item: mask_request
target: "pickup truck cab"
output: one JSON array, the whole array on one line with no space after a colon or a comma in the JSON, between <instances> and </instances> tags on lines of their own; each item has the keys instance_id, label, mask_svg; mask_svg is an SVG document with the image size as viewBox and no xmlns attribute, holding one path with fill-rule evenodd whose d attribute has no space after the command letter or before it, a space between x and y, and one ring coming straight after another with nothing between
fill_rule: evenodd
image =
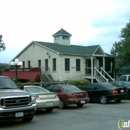
<instances>
[{"instance_id":1,"label":"pickup truck cab","mask_svg":"<svg viewBox=\"0 0 130 130\"><path fill-rule=\"evenodd\" d=\"M130 81L130 75L123 75L117 80L122 81Z\"/></svg>"},{"instance_id":2,"label":"pickup truck cab","mask_svg":"<svg viewBox=\"0 0 130 130\"><path fill-rule=\"evenodd\" d=\"M0 76L0 121L2 121L12 119L22 119L24 121L31 121L33 118L36 110L37 104L36 106L36 101L35 97L31 96L28 92L25 91L20 89L9 77L5 76Z\"/></svg>"}]
</instances>

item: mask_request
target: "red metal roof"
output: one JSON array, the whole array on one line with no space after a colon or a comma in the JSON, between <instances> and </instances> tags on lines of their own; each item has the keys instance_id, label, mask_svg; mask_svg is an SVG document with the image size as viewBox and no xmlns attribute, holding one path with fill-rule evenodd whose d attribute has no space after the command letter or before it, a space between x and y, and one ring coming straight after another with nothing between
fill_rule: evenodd
<instances>
[{"instance_id":1,"label":"red metal roof","mask_svg":"<svg viewBox=\"0 0 130 130\"><path fill-rule=\"evenodd\" d=\"M17 71L17 75L19 79L28 80L39 80L39 75L40 69L39 68L31 69L33 68L29 69L18 69ZM3 76L7 76L11 78L15 78L16 77L16 73L14 69L5 69L2 75Z\"/></svg>"}]
</instances>

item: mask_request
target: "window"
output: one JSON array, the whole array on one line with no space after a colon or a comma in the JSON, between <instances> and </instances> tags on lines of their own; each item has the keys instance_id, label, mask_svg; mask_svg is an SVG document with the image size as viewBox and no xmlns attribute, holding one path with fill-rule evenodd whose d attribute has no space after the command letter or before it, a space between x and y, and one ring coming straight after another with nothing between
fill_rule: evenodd
<instances>
[{"instance_id":1,"label":"window","mask_svg":"<svg viewBox=\"0 0 130 130\"><path fill-rule=\"evenodd\" d=\"M118 80L121 81L127 81L127 76L123 76Z\"/></svg>"},{"instance_id":2,"label":"window","mask_svg":"<svg viewBox=\"0 0 130 130\"><path fill-rule=\"evenodd\" d=\"M29 60L28 62L28 68L30 68L31 67L30 62Z\"/></svg>"},{"instance_id":3,"label":"window","mask_svg":"<svg viewBox=\"0 0 130 130\"><path fill-rule=\"evenodd\" d=\"M60 38L60 36L56 36L55 39L55 40L59 40Z\"/></svg>"},{"instance_id":4,"label":"window","mask_svg":"<svg viewBox=\"0 0 130 130\"><path fill-rule=\"evenodd\" d=\"M76 71L80 71L80 59L76 59Z\"/></svg>"},{"instance_id":5,"label":"window","mask_svg":"<svg viewBox=\"0 0 130 130\"><path fill-rule=\"evenodd\" d=\"M56 71L56 58L53 58L53 71Z\"/></svg>"},{"instance_id":6,"label":"window","mask_svg":"<svg viewBox=\"0 0 130 130\"><path fill-rule=\"evenodd\" d=\"M48 71L48 59L45 59L45 71Z\"/></svg>"},{"instance_id":7,"label":"window","mask_svg":"<svg viewBox=\"0 0 130 130\"><path fill-rule=\"evenodd\" d=\"M23 61L23 62L22 65L23 63L23 68L25 68L25 61Z\"/></svg>"},{"instance_id":8,"label":"window","mask_svg":"<svg viewBox=\"0 0 130 130\"><path fill-rule=\"evenodd\" d=\"M70 71L70 59L69 58L65 58L65 71Z\"/></svg>"},{"instance_id":9,"label":"window","mask_svg":"<svg viewBox=\"0 0 130 130\"><path fill-rule=\"evenodd\" d=\"M68 40L70 38L67 36L62 36L62 38Z\"/></svg>"},{"instance_id":10,"label":"window","mask_svg":"<svg viewBox=\"0 0 130 130\"><path fill-rule=\"evenodd\" d=\"M41 67L41 60L38 60L38 67Z\"/></svg>"}]
</instances>

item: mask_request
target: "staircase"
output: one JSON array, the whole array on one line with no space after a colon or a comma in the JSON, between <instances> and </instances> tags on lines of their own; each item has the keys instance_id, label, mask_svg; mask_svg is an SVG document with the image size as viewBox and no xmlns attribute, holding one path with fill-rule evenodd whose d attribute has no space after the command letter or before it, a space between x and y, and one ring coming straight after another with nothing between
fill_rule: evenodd
<instances>
[{"instance_id":1,"label":"staircase","mask_svg":"<svg viewBox=\"0 0 130 130\"><path fill-rule=\"evenodd\" d=\"M49 69L41 68L40 69L40 78L42 86L46 87L47 86L53 83L54 81L51 75L50 74Z\"/></svg>"},{"instance_id":2,"label":"staircase","mask_svg":"<svg viewBox=\"0 0 130 130\"><path fill-rule=\"evenodd\" d=\"M98 83L99 81L100 83L103 82L109 82L109 81L106 77L106 76L109 77L110 80L113 81L115 80L113 79L101 66L100 71L95 67L94 69L96 73L95 76L95 77Z\"/></svg>"},{"instance_id":3,"label":"staircase","mask_svg":"<svg viewBox=\"0 0 130 130\"><path fill-rule=\"evenodd\" d=\"M50 68L46 69L43 67L41 68L40 69L40 74L41 86L46 87L49 85L54 84L65 84L65 82L63 81L55 81L51 75L50 73L50 69L48 69Z\"/></svg>"}]
</instances>

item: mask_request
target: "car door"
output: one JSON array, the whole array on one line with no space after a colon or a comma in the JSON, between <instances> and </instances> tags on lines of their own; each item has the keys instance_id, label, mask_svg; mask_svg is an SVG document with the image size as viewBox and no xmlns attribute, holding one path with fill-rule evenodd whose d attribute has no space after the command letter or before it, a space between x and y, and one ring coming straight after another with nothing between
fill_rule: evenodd
<instances>
[{"instance_id":1,"label":"car door","mask_svg":"<svg viewBox=\"0 0 130 130\"><path fill-rule=\"evenodd\" d=\"M93 84L90 84L86 86L83 90L87 92L88 92L90 100L91 101L93 101L95 96L94 93L93 88Z\"/></svg>"}]
</instances>

